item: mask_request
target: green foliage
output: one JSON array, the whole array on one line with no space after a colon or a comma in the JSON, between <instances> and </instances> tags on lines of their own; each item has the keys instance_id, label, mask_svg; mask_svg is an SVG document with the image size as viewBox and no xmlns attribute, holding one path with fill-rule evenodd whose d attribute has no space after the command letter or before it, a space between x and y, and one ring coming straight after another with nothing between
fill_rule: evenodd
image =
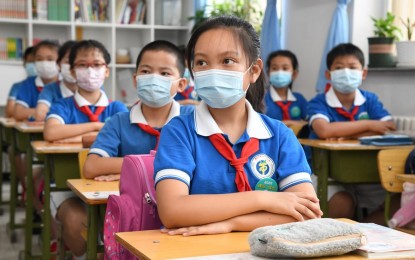
<instances>
[{"instance_id":1,"label":"green foliage","mask_svg":"<svg viewBox=\"0 0 415 260\"><path fill-rule=\"evenodd\" d=\"M415 27L415 22L412 23L409 17L405 20L401 18L401 21L404 25L405 26L407 35L408 41L412 41L411 40L413 33L413 31Z\"/></svg>"},{"instance_id":2,"label":"green foliage","mask_svg":"<svg viewBox=\"0 0 415 260\"><path fill-rule=\"evenodd\" d=\"M393 24L395 17L392 13L388 12L386 18L382 18L376 19L372 17L370 18L373 20L375 28L374 34L379 37L388 37L393 38L398 41L398 34L400 34L401 33L398 27Z\"/></svg>"},{"instance_id":3,"label":"green foliage","mask_svg":"<svg viewBox=\"0 0 415 260\"><path fill-rule=\"evenodd\" d=\"M195 20L195 24L192 30L192 32L196 29L198 25L209 17L215 17L225 15L229 15L238 17L245 20L249 22L253 25L257 32L260 32L263 16L263 11L259 9L258 0L226 0L221 3L216 3L216 1L213 1L211 6L207 9L211 11L207 13L206 10L197 10L195 16L189 18L189 20Z\"/></svg>"}]
</instances>

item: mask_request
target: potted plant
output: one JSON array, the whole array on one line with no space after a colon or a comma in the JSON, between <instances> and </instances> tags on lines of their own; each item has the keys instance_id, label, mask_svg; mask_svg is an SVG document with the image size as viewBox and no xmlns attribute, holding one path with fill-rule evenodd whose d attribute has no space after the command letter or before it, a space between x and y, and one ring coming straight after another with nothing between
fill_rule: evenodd
<instances>
[{"instance_id":1,"label":"potted plant","mask_svg":"<svg viewBox=\"0 0 415 260\"><path fill-rule=\"evenodd\" d=\"M376 37L368 37L369 45L369 67L392 67L396 66L396 62L395 47L394 43L398 38L399 28L393 24L395 17L392 13L388 12L386 18L382 18L376 19L371 17L374 23L375 29L374 33Z\"/></svg>"},{"instance_id":2,"label":"potted plant","mask_svg":"<svg viewBox=\"0 0 415 260\"><path fill-rule=\"evenodd\" d=\"M401 22L404 24L406 31L407 41L400 41L396 43L397 49L398 61L397 66L401 67L405 67L407 66L411 67L415 66L415 41L411 41L411 40L415 26L415 22L412 22L410 18L409 17L405 20L401 18Z\"/></svg>"}]
</instances>

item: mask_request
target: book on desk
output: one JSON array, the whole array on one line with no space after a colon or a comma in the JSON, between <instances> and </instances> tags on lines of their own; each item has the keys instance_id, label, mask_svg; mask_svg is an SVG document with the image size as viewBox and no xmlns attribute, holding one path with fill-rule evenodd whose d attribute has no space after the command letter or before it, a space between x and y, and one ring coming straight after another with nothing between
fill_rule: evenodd
<instances>
[{"instance_id":1,"label":"book on desk","mask_svg":"<svg viewBox=\"0 0 415 260\"><path fill-rule=\"evenodd\" d=\"M385 135L380 135L370 136L360 137L359 140L361 144L365 145L386 146L408 145L412 145L414 142L414 138L408 135L400 134L389 134Z\"/></svg>"},{"instance_id":2,"label":"book on desk","mask_svg":"<svg viewBox=\"0 0 415 260\"><path fill-rule=\"evenodd\" d=\"M415 259L415 236L403 232L379 225L372 223L359 223L355 225L365 233L368 243L364 246L354 251L356 253L370 259L403 259L401 258L409 259L407 258Z\"/></svg>"}]
</instances>

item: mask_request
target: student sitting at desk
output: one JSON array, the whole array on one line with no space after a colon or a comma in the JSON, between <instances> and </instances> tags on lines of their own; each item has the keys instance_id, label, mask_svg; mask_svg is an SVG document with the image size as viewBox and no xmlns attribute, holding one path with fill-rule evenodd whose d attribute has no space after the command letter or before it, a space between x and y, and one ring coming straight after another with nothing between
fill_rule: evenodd
<instances>
[{"instance_id":1,"label":"student sitting at desk","mask_svg":"<svg viewBox=\"0 0 415 260\"><path fill-rule=\"evenodd\" d=\"M251 24L241 19L233 17L219 17L208 20L198 27L189 40L186 56L190 70L194 73L196 91L202 100L193 113L174 118L163 128L159 145L154 164L158 211L161 219L169 234L174 235L178 234L187 235L225 233L233 231L251 231L257 227L321 217L322 213L310 180L311 171L302 148L292 131L282 123L257 112L263 109L264 83L263 64L260 58L260 46L258 36Z\"/></svg>"},{"instance_id":2,"label":"student sitting at desk","mask_svg":"<svg viewBox=\"0 0 415 260\"><path fill-rule=\"evenodd\" d=\"M76 41L66 41L60 48L58 52L58 57L56 62L63 80L53 82L46 85L40 94L38 98L37 105L35 111L35 121L44 121L52 103L62 98L73 96L78 87L75 79L72 75L70 69L69 60L69 56L71 49L76 43Z\"/></svg>"},{"instance_id":3,"label":"student sitting at desk","mask_svg":"<svg viewBox=\"0 0 415 260\"><path fill-rule=\"evenodd\" d=\"M69 62L73 76L77 81L79 87L74 96L58 100L51 107L47 117L44 132L44 137L46 141L65 142L81 142L82 135L90 135L97 134L99 130L103 127L104 123L117 113L128 111L124 104L117 101L110 102L101 88L105 80L109 75L108 65L110 62L110 55L102 44L94 40L84 40L75 44L72 48L69 57ZM82 257L86 251L86 244L81 235L81 233L87 223L86 218L79 218L79 216L86 216L86 210L78 200L75 195L70 192L68 193L54 192L51 195L51 206L52 216L62 222L63 228L63 240L75 257Z\"/></svg>"},{"instance_id":4,"label":"student sitting at desk","mask_svg":"<svg viewBox=\"0 0 415 260\"><path fill-rule=\"evenodd\" d=\"M177 47L170 42L159 40L147 44L138 55L136 65L136 73L134 79L138 96L141 101L132 107L131 112L120 113L111 118L105 125L98 135L96 140L92 146L84 166L85 177L97 180L117 180L120 176L123 157L132 154L148 154L152 150L157 150L159 135L162 128L170 119L181 114L187 114L193 111L193 106L180 106L179 102L172 100L176 93L183 91L186 86L186 79L182 77L184 69L183 57Z\"/></svg>"},{"instance_id":5,"label":"student sitting at desk","mask_svg":"<svg viewBox=\"0 0 415 260\"><path fill-rule=\"evenodd\" d=\"M367 71L364 67L364 56L362 51L355 45L348 43L336 46L328 53L326 61L327 65L326 78L331 81L331 86L326 93L319 94L309 102L309 124L311 128L310 138L315 139L349 139L369 135L384 134L388 131L396 129L391 116L378 99L375 94L359 89L362 82L366 77ZM384 200L384 189L378 184L372 184L370 185L361 185L347 186L347 193L343 187L330 185L328 190L329 194L329 216L337 218L339 217L354 218L354 201L351 195L355 196L359 206L370 209L378 209ZM383 217L376 219L376 214L372 214L371 221L375 221L378 223L383 223Z\"/></svg>"},{"instance_id":6,"label":"student sitting at desk","mask_svg":"<svg viewBox=\"0 0 415 260\"><path fill-rule=\"evenodd\" d=\"M16 98L16 104L14 110L14 117L17 121L34 120L35 109L38 99L40 93L43 89L44 85L57 81L59 72L56 63L58 56L59 45L55 42L44 40L37 44L34 48L35 63L37 74L37 76L29 77L24 81L23 81Z\"/></svg>"}]
</instances>

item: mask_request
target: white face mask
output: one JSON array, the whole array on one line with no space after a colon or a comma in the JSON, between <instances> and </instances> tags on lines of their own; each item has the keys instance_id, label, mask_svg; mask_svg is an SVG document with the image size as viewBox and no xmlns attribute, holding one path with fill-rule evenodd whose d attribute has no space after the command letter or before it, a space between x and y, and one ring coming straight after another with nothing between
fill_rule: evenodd
<instances>
[{"instance_id":1,"label":"white face mask","mask_svg":"<svg viewBox=\"0 0 415 260\"><path fill-rule=\"evenodd\" d=\"M106 67L103 67L99 69L95 69L90 67L83 69L75 69L75 72L78 86L82 89L91 92L101 88L105 80Z\"/></svg>"},{"instance_id":2,"label":"white face mask","mask_svg":"<svg viewBox=\"0 0 415 260\"><path fill-rule=\"evenodd\" d=\"M55 61L36 61L35 63L37 74L42 78L47 79L51 79L57 76L59 72L57 65Z\"/></svg>"},{"instance_id":3,"label":"white face mask","mask_svg":"<svg viewBox=\"0 0 415 260\"><path fill-rule=\"evenodd\" d=\"M76 79L71 75L70 66L69 64L61 64L61 74L64 80L65 81L69 83L76 83Z\"/></svg>"}]
</instances>

